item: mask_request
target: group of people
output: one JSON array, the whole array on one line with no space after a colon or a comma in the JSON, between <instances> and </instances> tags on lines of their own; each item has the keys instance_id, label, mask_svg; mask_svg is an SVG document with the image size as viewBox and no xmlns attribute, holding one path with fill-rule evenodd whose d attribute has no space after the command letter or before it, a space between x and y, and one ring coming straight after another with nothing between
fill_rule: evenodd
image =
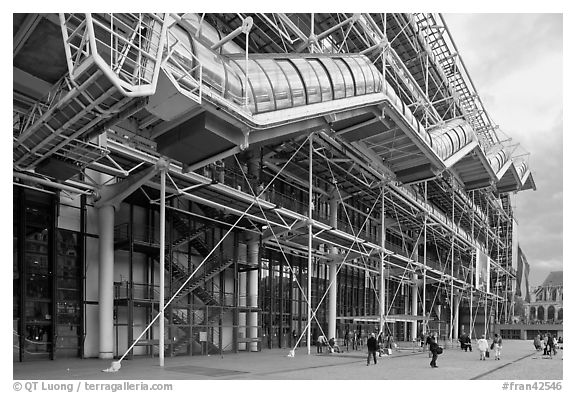
<instances>
[{"instance_id":1,"label":"group of people","mask_svg":"<svg viewBox=\"0 0 576 393\"><path fill-rule=\"evenodd\" d=\"M351 345L352 346L352 350L362 350L363 346L363 340L361 332L355 330L351 332L347 330L344 336L344 343L346 347L346 350L349 351L349 346Z\"/></svg>"},{"instance_id":2,"label":"group of people","mask_svg":"<svg viewBox=\"0 0 576 393\"><path fill-rule=\"evenodd\" d=\"M480 354L480 360L484 360L490 356L490 351L493 350L495 360L501 360L502 338L497 332L489 345L489 341L484 334L477 341L477 347ZM461 350L466 352L468 351L472 352L472 343L469 334L464 332L458 339L460 343Z\"/></svg>"},{"instance_id":3,"label":"group of people","mask_svg":"<svg viewBox=\"0 0 576 393\"><path fill-rule=\"evenodd\" d=\"M557 354L557 350L562 342L562 338L557 339L555 335L551 335L550 333L547 333L543 335L537 334L535 337L533 342L534 346L537 351L543 351L543 356L547 356L552 359L552 356Z\"/></svg>"},{"instance_id":4,"label":"group of people","mask_svg":"<svg viewBox=\"0 0 576 393\"><path fill-rule=\"evenodd\" d=\"M321 335L319 335L316 340L317 353L323 353L323 347L327 345L329 353L335 352L340 353L341 351L340 347L337 344L334 338L330 338L328 341L325 336Z\"/></svg>"},{"instance_id":5,"label":"group of people","mask_svg":"<svg viewBox=\"0 0 576 393\"><path fill-rule=\"evenodd\" d=\"M382 353L383 348L390 348L390 352L394 344L392 336L385 336L381 333L377 338L375 333L371 333L366 341L368 353L367 362L367 366L369 366L372 358L375 365L377 362L376 352ZM502 338L497 332L490 344L484 333L477 341L477 348L480 354L480 360L484 360L490 356L490 350L494 351L494 356L495 360L501 360L502 342ZM426 337L425 340L421 337L421 346L428 346L429 356L431 358L430 365L433 368L438 368L436 363L439 355L443 352L443 348L439 345L437 333L433 332ZM555 336L546 335L541 339L538 334L534 340L534 345L537 350L544 350L544 355L556 354L557 341ZM322 347L327 345L331 352L341 352L340 348L332 337L329 341L321 334L316 341L318 354L323 352ZM352 343L353 350L361 349L362 343L361 335L355 332L351 333L347 331L344 338L344 342L347 350L350 343ZM472 342L469 335L464 332L458 339L462 350L472 352Z\"/></svg>"},{"instance_id":6,"label":"group of people","mask_svg":"<svg viewBox=\"0 0 576 393\"><path fill-rule=\"evenodd\" d=\"M490 351L493 350L495 360L501 360L502 341L502 337L497 333L496 333L490 344L484 333L477 341L477 348L480 354L480 360L484 360L490 356ZM469 334L464 332L458 339L460 343L461 349L466 352L468 351L472 352L472 343Z\"/></svg>"}]
</instances>

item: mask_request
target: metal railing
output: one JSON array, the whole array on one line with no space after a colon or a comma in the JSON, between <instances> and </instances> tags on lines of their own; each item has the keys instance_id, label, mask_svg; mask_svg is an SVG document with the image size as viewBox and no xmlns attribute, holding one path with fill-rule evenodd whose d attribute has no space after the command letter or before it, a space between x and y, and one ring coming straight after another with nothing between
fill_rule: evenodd
<instances>
[{"instance_id":1,"label":"metal railing","mask_svg":"<svg viewBox=\"0 0 576 393\"><path fill-rule=\"evenodd\" d=\"M115 13L87 14L71 13L60 15L61 24L70 75L75 79L87 66L91 62L96 63L118 89L126 96L141 96L153 94L158 75L166 37L165 32L167 27L165 14L143 13Z\"/></svg>"}]
</instances>

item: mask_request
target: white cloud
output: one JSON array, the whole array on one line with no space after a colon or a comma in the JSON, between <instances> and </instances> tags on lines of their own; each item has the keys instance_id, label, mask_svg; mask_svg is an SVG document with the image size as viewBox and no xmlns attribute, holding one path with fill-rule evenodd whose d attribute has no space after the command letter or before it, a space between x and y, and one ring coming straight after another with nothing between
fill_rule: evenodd
<instances>
[{"instance_id":1,"label":"white cloud","mask_svg":"<svg viewBox=\"0 0 576 393\"><path fill-rule=\"evenodd\" d=\"M521 246L531 266L531 282L537 285L541 283L550 270L563 270L563 113L563 86L565 82L563 74L563 20L560 14L470 14L466 15L444 15L465 64L490 117L513 142L522 145L514 154L530 153L527 158L538 191L523 191L514 196L515 214L519 222L519 238Z\"/></svg>"}]
</instances>

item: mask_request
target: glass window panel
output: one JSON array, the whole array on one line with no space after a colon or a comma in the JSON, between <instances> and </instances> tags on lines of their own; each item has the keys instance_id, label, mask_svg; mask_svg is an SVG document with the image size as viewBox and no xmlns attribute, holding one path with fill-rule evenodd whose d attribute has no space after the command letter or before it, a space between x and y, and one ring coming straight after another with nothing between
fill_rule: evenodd
<instances>
[{"instance_id":1,"label":"glass window panel","mask_svg":"<svg viewBox=\"0 0 576 393\"><path fill-rule=\"evenodd\" d=\"M373 72L371 65L367 58L363 57L356 57L355 59L359 64L364 76L366 83L366 94L368 94L376 92L376 79Z\"/></svg>"},{"instance_id":2,"label":"glass window panel","mask_svg":"<svg viewBox=\"0 0 576 393\"><path fill-rule=\"evenodd\" d=\"M345 93L346 97L350 97L354 96L355 92L354 80L350 70L346 63L341 59L337 58L333 59L335 63L339 68L344 78L345 88Z\"/></svg>"},{"instance_id":3,"label":"glass window panel","mask_svg":"<svg viewBox=\"0 0 576 393\"><path fill-rule=\"evenodd\" d=\"M220 56L213 52L209 49L198 43L194 44L195 53L203 67L202 69L203 81L222 94L224 90L225 74L224 68Z\"/></svg>"},{"instance_id":4,"label":"glass window panel","mask_svg":"<svg viewBox=\"0 0 576 393\"><path fill-rule=\"evenodd\" d=\"M320 85L318 78L315 71L306 59L292 59L292 62L298 70L306 88L306 92L308 104L316 103L322 100L321 96Z\"/></svg>"},{"instance_id":5,"label":"glass window panel","mask_svg":"<svg viewBox=\"0 0 576 393\"><path fill-rule=\"evenodd\" d=\"M271 83L277 111L278 110L287 108L292 106L292 97L289 83L283 71L273 59L261 59L256 61L263 69Z\"/></svg>"},{"instance_id":6,"label":"glass window panel","mask_svg":"<svg viewBox=\"0 0 576 393\"><path fill-rule=\"evenodd\" d=\"M234 67L233 63L224 63L227 79L226 77L226 82L225 97L233 102L238 105L244 105L243 96L244 93L243 88L243 81L240 77L244 78L244 74L241 70L239 73L239 66Z\"/></svg>"},{"instance_id":7,"label":"glass window panel","mask_svg":"<svg viewBox=\"0 0 576 393\"><path fill-rule=\"evenodd\" d=\"M366 93L366 79L364 73L361 68L360 64L352 57L344 57L342 60L348 64L354 78L355 88L356 95L362 95Z\"/></svg>"},{"instance_id":8,"label":"glass window panel","mask_svg":"<svg viewBox=\"0 0 576 393\"><path fill-rule=\"evenodd\" d=\"M292 92L292 96L293 106L301 106L306 104L306 97L302 80L294 66L290 61L286 60L277 60L278 65L282 68L288 79Z\"/></svg>"},{"instance_id":9,"label":"glass window panel","mask_svg":"<svg viewBox=\"0 0 576 393\"><path fill-rule=\"evenodd\" d=\"M344 78L340 69L335 63L332 58L319 58L318 60L324 65L331 80L333 89L333 95L334 99L339 99L345 97L345 85Z\"/></svg>"},{"instance_id":10,"label":"glass window panel","mask_svg":"<svg viewBox=\"0 0 576 393\"><path fill-rule=\"evenodd\" d=\"M36 299L28 301L25 302L25 316L27 322L37 322L35 323L50 321L52 320L51 307L51 301L43 301Z\"/></svg>"},{"instance_id":11,"label":"glass window panel","mask_svg":"<svg viewBox=\"0 0 576 393\"><path fill-rule=\"evenodd\" d=\"M249 60L248 67L248 76L254 96L255 104L255 113L261 113L271 111L275 109L275 107L272 90L268 77L258 63L253 60ZM235 59L241 69L245 69L245 59Z\"/></svg>"},{"instance_id":12,"label":"glass window panel","mask_svg":"<svg viewBox=\"0 0 576 393\"><path fill-rule=\"evenodd\" d=\"M170 48L174 47L174 50L172 54L172 58L176 60L181 66L189 72L194 66L192 59L192 46L190 38L187 32L182 28L176 25L169 31L173 34L168 34L168 38L169 42L168 45Z\"/></svg>"},{"instance_id":13,"label":"glass window panel","mask_svg":"<svg viewBox=\"0 0 576 393\"><path fill-rule=\"evenodd\" d=\"M245 71L244 68L244 61L241 66L236 60L230 59L228 64L230 67L232 72L237 78L240 81L242 88L244 84ZM256 109L255 104L253 93L250 81L248 81L248 106L251 112L255 113ZM240 98L237 102L240 106L244 104L244 93L243 89ZM231 97L234 98L233 93L231 90Z\"/></svg>"},{"instance_id":14,"label":"glass window panel","mask_svg":"<svg viewBox=\"0 0 576 393\"><path fill-rule=\"evenodd\" d=\"M312 59L308 59L309 63L316 72L317 75L320 82L321 91L322 97L322 101L328 101L333 99L331 80L330 79L325 68L321 64L318 60ZM342 90L343 92L343 85Z\"/></svg>"}]
</instances>

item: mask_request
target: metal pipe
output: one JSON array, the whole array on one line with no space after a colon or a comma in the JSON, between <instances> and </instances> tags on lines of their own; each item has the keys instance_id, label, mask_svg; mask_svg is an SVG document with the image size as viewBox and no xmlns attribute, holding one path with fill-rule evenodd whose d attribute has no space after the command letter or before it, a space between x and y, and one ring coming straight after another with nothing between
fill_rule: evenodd
<instances>
[{"instance_id":1,"label":"metal pipe","mask_svg":"<svg viewBox=\"0 0 576 393\"><path fill-rule=\"evenodd\" d=\"M385 261L385 243L386 239L385 222L385 198L384 191L386 186L382 185L381 215L381 245L382 249L380 255L381 255L380 268L380 321L380 325L379 332L383 333L385 313L386 308L385 297L385 271L384 267Z\"/></svg>"},{"instance_id":2,"label":"metal pipe","mask_svg":"<svg viewBox=\"0 0 576 393\"><path fill-rule=\"evenodd\" d=\"M211 47L212 50L216 50L242 33L247 34L251 30L253 23L253 19L250 17L246 17L243 21L242 25L237 28L232 32L215 43Z\"/></svg>"},{"instance_id":3,"label":"metal pipe","mask_svg":"<svg viewBox=\"0 0 576 393\"><path fill-rule=\"evenodd\" d=\"M278 34L279 34L287 40L290 44L294 44L294 40L285 32L274 22L263 13L259 13L260 17L262 18L274 28L276 29Z\"/></svg>"},{"instance_id":4,"label":"metal pipe","mask_svg":"<svg viewBox=\"0 0 576 393\"><path fill-rule=\"evenodd\" d=\"M426 318L426 274L427 270L426 267L428 256L428 242L426 238L428 231L428 212L424 212L424 274L422 288L422 309L424 313L424 318ZM428 181L424 181L424 204L428 206ZM426 333L426 329L428 324L428 320L422 325L425 326L424 333ZM430 310L432 310L432 304L430 304Z\"/></svg>"},{"instance_id":5,"label":"metal pipe","mask_svg":"<svg viewBox=\"0 0 576 393\"><path fill-rule=\"evenodd\" d=\"M159 308L160 312L159 323L159 366L164 368L164 302L165 280L165 184L166 170L162 169L160 173L161 174L160 197L160 216L159 220L160 228L160 252L159 261L160 265L159 278Z\"/></svg>"},{"instance_id":6,"label":"metal pipe","mask_svg":"<svg viewBox=\"0 0 576 393\"><path fill-rule=\"evenodd\" d=\"M311 297L312 285L312 239L313 235L312 230L312 217L313 207L312 172L313 144L312 139L310 136L309 141L309 189L308 230L308 256L307 279L307 302L308 306L307 313L307 321L308 325L307 336L307 352L310 356L311 332L311 324L312 312L311 305L312 301Z\"/></svg>"},{"instance_id":7,"label":"metal pipe","mask_svg":"<svg viewBox=\"0 0 576 393\"><path fill-rule=\"evenodd\" d=\"M303 43L297 47L295 51L298 53L307 48L309 45L330 35L335 31L347 24L351 22L356 22L359 18L361 14L352 14L354 15L337 24L317 35L314 35L312 30L311 36ZM313 18L312 20L312 26L314 25Z\"/></svg>"},{"instance_id":8,"label":"metal pipe","mask_svg":"<svg viewBox=\"0 0 576 393\"><path fill-rule=\"evenodd\" d=\"M94 186L84 185L88 190L82 190L74 187L48 180L32 176L19 172L13 171L13 177L24 180L33 182L44 185L50 187L66 191L81 194L89 194L93 193L96 189Z\"/></svg>"},{"instance_id":9,"label":"metal pipe","mask_svg":"<svg viewBox=\"0 0 576 393\"><path fill-rule=\"evenodd\" d=\"M455 241L454 234L454 230L452 230L451 243L451 285L450 308L450 341L452 345L454 334L454 321L453 317L455 312L454 307L454 239ZM454 228L454 221L455 205L454 184L452 184L452 228Z\"/></svg>"},{"instance_id":10,"label":"metal pipe","mask_svg":"<svg viewBox=\"0 0 576 393\"><path fill-rule=\"evenodd\" d=\"M298 28L286 14L282 13L281 12L278 16L282 22L283 22L297 35L300 40L306 41L308 37Z\"/></svg>"},{"instance_id":11,"label":"metal pipe","mask_svg":"<svg viewBox=\"0 0 576 393\"><path fill-rule=\"evenodd\" d=\"M329 265L329 292L328 315L328 338L336 338L337 305L337 279L338 263L334 259ZM337 228L337 216L338 204L337 193L333 192L329 203L330 210L329 223L333 228ZM333 256L337 256L338 252L338 247L332 245L330 252ZM336 186L333 186L333 190L336 191Z\"/></svg>"}]
</instances>

